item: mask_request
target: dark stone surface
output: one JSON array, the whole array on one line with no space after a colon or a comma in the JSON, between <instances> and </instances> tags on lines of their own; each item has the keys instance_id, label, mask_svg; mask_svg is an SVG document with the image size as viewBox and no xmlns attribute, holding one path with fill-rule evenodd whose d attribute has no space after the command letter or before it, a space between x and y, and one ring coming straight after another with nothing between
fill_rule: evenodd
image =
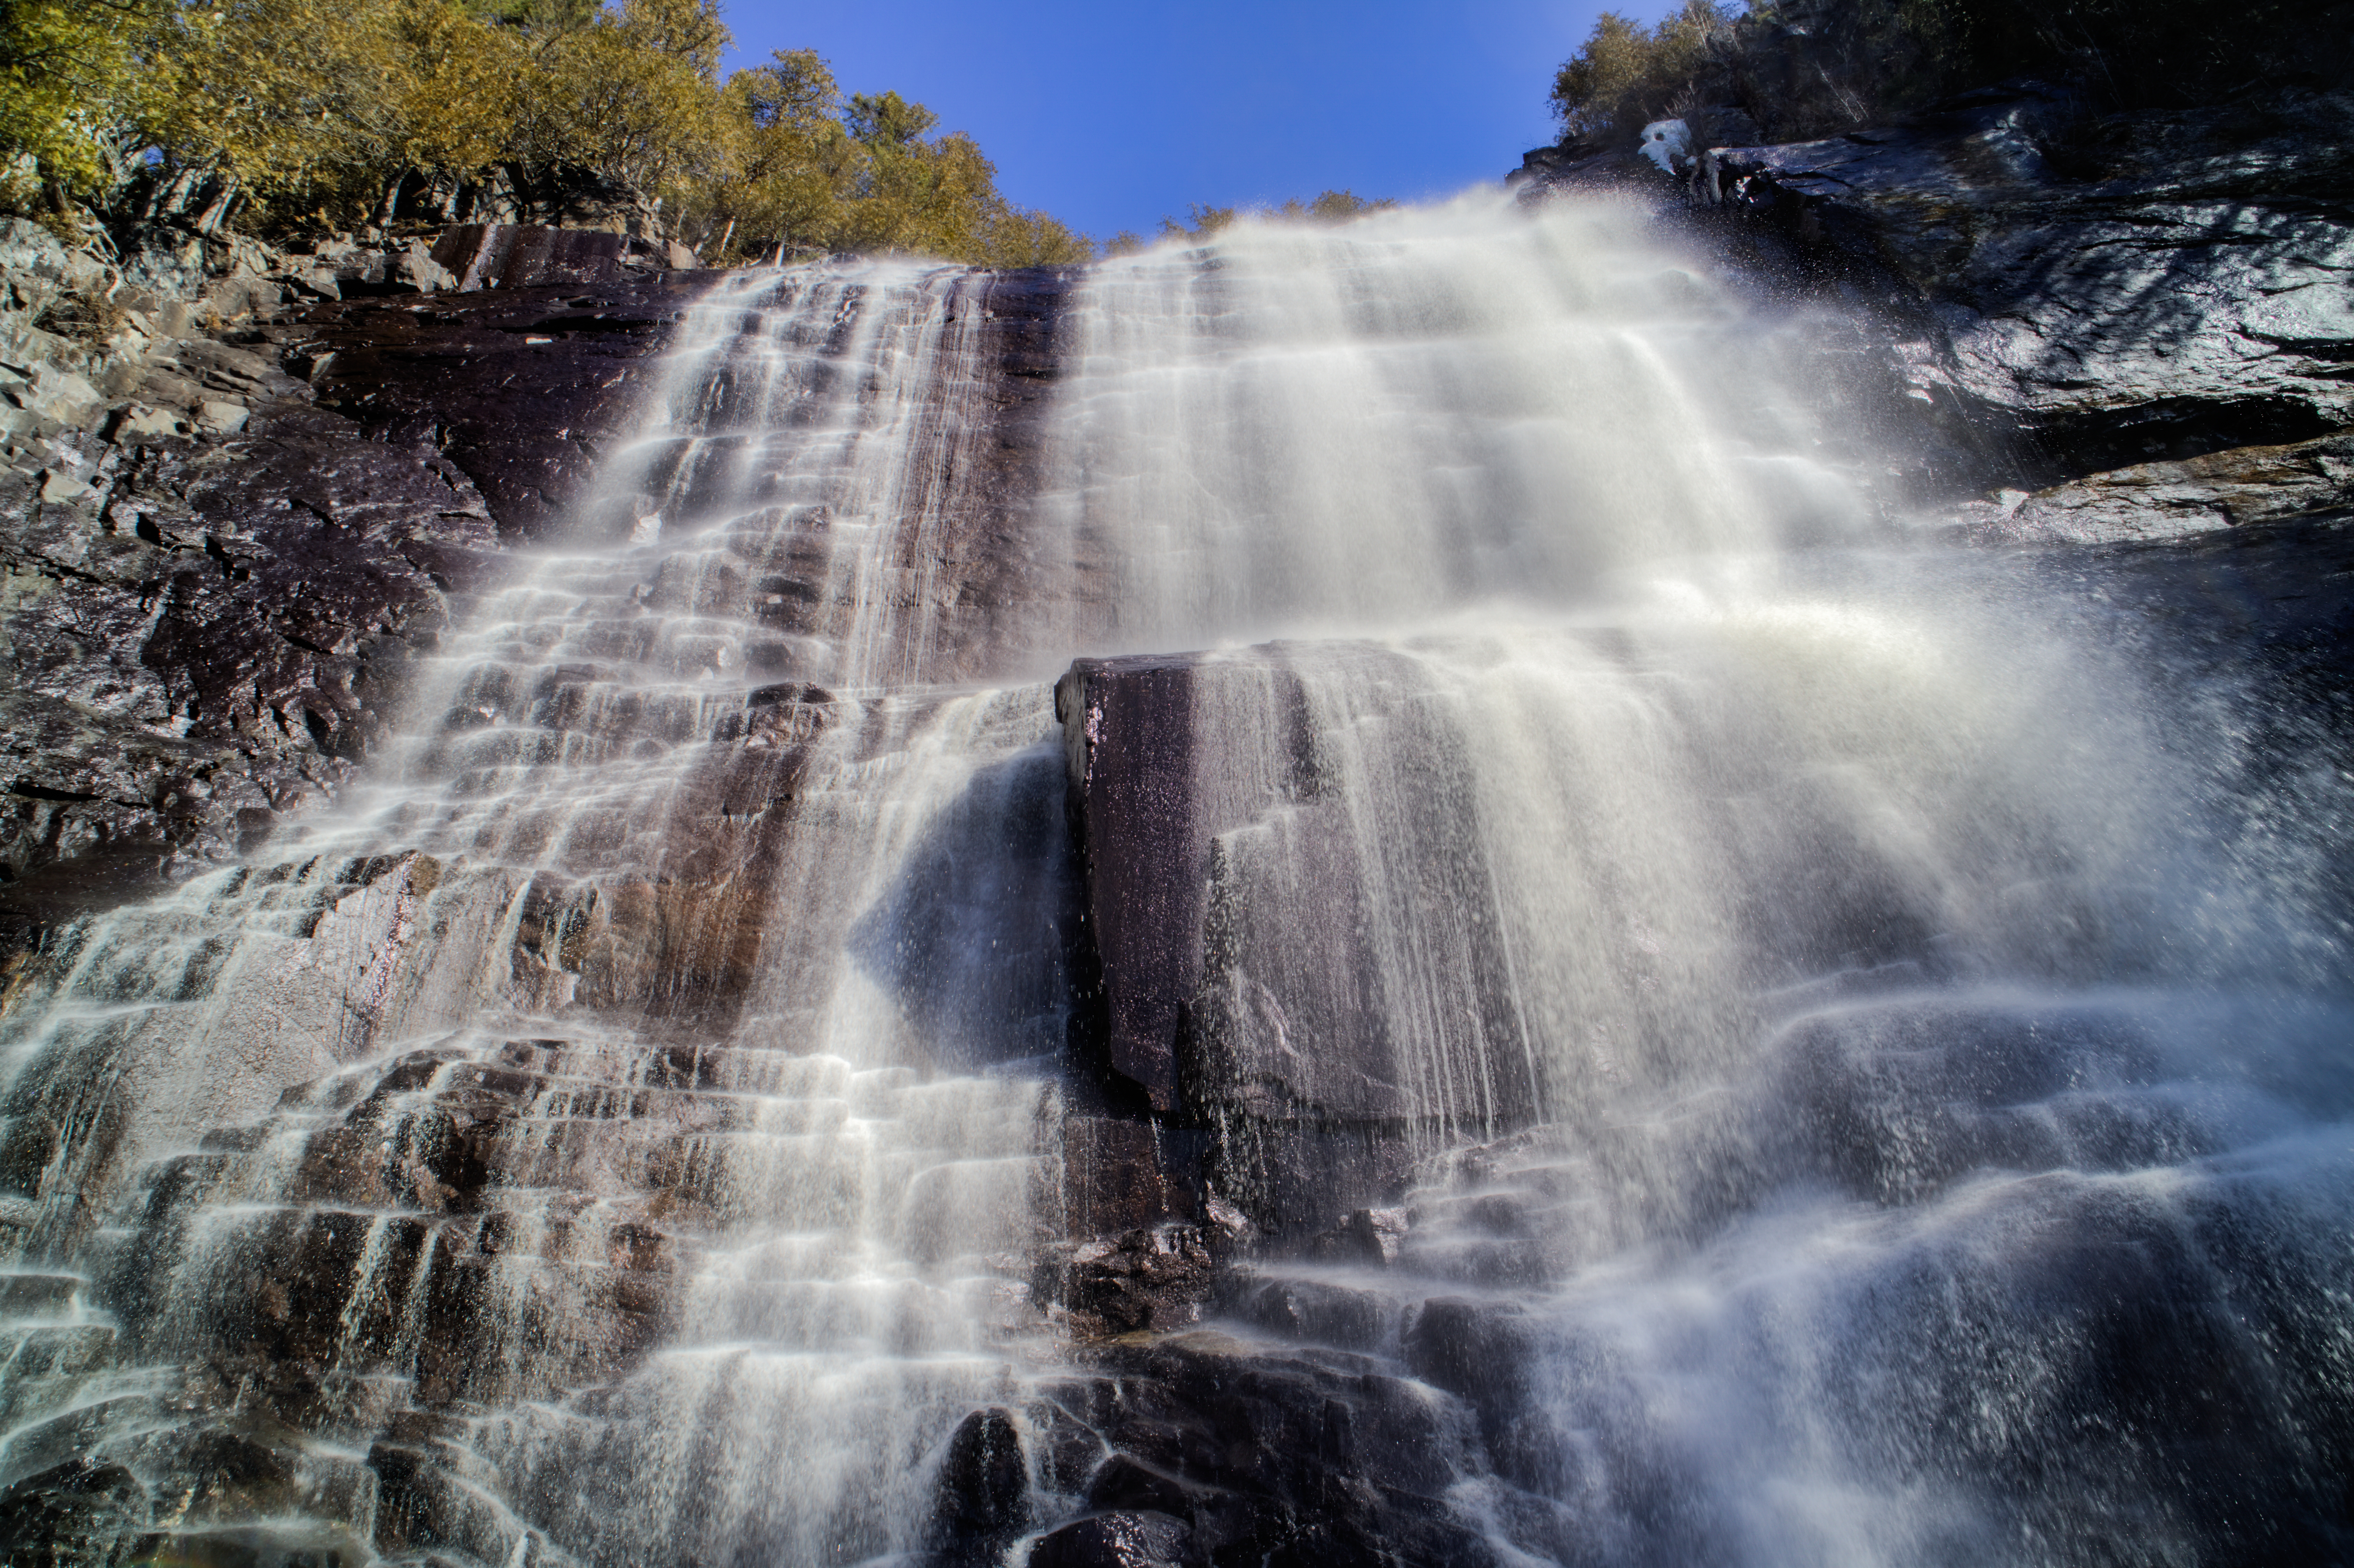
<instances>
[{"instance_id":1,"label":"dark stone surface","mask_svg":"<svg viewBox=\"0 0 2354 1568\"><path fill-rule=\"evenodd\" d=\"M1088 1043L1102 1053L1102 1077L1118 1097L1167 1118L1180 1111L1177 1045L1182 1012L1199 985L1209 834L1225 824L1202 821L1194 792L1193 658L1182 656L1079 661L1057 683L1056 714L1063 724L1073 818L1087 877L1087 919L1099 974L1097 1038Z\"/></svg>"},{"instance_id":2,"label":"dark stone surface","mask_svg":"<svg viewBox=\"0 0 2354 1568\"><path fill-rule=\"evenodd\" d=\"M1094 1338L1148 1330L1165 1331L1195 1322L1214 1287L1215 1260L1203 1232L1193 1226L1164 1225L1131 1231L1114 1239L1091 1241L1048 1254L1039 1269L1033 1294L1042 1301L1063 1305L1075 1330Z\"/></svg>"},{"instance_id":3,"label":"dark stone surface","mask_svg":"<svg viewBox=\"0 0 2354 1568\"><path fill-rule=\"evenodd\" d=\"M1254 1344L1215 1332L1194 1332L1108 1347L1091 1356L1095 1375L1057 1390L1050 1446L1077 1471L1055 1478L1080 1490L1097 1516L1139 1513L1178 1520L1186 1529L1180 1563L1225 1568L1250 1564L1450 1564L1474 1568L1495 1560L1485 1541L1454 1518L1445 1498L1450 1486L1483 1472L1469 1407L1401 1378L1391 1362L1337 1351Z\"/></svg>"},{"instance_id":4,"label":"dark stone surface","mask_svg":"<svg viewBox=\"0 0 2354 1568\"><path fill-rule=\"evenodd\" d=\"M96 856L121 865L233 853L265 838L281 812L330 792L376 739L398 705L409 662L433 647L449 617L449 595L482 582L496 545L482 500L464 475L433 451L365 441L344 422L289 396L263 405L235 437L133 442L99 453L90 494L65 506L16 492L17 524L0 541L13 586L6 630L11 662L0 747L15 808L0 827L0 856L19 882L0 901L34 916L64 910L75 889L29 879L44 866Z\"/></svg>"},{"instance_id":5,"label":"dark stone surface","mask_svg":"<svg viewBox=\"0 0 2354 1568\"><path fill-rule=\"evenodd\" d=\"M11 586L0 620L8 656L0 709L0 929L19 950L58 920L157 886L191 866L254 849L289 812L329 797L398 718L413 663L434 650L456 604L499 576L504 543L535 535L565 514L610 434L637 409L646 366L707 276L619 274L591 295L574 286L323 303L228 340L181 337L106 363L103 392L133 397L94 433L57 437L80 462L0 472L0 560Z\"/></svg>"},{"instance_id":6,"label":"dark stone surface","mask_svg":"<svg viewBox=\"0 0 2354 1568\"><path fill-rule=\"evenodd\" d=\"M457 292L471 292L488 289L618 283L624 276L623 259L631 244L620 232L555 228L539 226L493 223L459 225L446 229L432 248L432 260L453 274Z\"/></svg>"},{"instance_id":7,"label":"dark stone surface","mask_svg":"<svg viewBox=\"0 0 2354 1568\"><path fill-rule=\"evenodd\" d=\"M147 1490L124 1467L75 1458L15 1483L0 1498L0 1557L15 1568L106 1568L133 1559L130 1537L147 1523Z\"/></svg>"},{"instance_id":8,"label":"dark stone surface","mask_svg":"<svg viewBox=\"0 0 2354 1568\"><path fill-rule=\"evenodd\" d=\"M1014 1417L1009 1411L994 1407L971 1413L949 1438L936 1485L933 1531L950 1552L975 1561L989 1561L1027 1524L1030 1510L1028 1470Z\"/></svg>"},{"instance_id":9,"label":"dark stone surface","mask_svg":"<svg viewBox=\"0 0 2354 1568\"><path fill-rule=\"evenodd\" d=\"M369 440L396 447L432 449L465 473L481 492L503 538L539 538L566 519L612 440L642 407L647 374L671 331L713 279L713 273L663 272L623 275L602 281L423 297L405 302L352 302L308 307L256 332L290 368L307 377L320 408L346 418Z\"/></svg>"},{"instance_id":10,"label":"dark stone surface","mask_svg":"<svg viewBox=\"0 0 2354 1568\"><path fill-rule=\"evenodd\" d=\"M2312 440L2354 423L2344 368L2354 337L2340 277L2353 260L2354 95L2285 90L2200 109L2098 114L2073 90L2025 81L1963 95L1888 124L1802 143L1708 147L1674 178L1627 153L1538 149L1517 176L1526 200L1555 188L1633 191L1771 284L1834 299L1863 330L1872 380L1896 392L1860 409L1903 443L1977 449L1940 461L1925 497L2010 486L2028 492L2137 464ZM2076 537L2130 537L2080 513ZM2335 493L2306 504L2343 504L2348 479L2338 472ZM2240 520L2219 505L2207 526Z\"/></svg>"},{"instance_id":11,"label":"dark stone surface","mask_svg":"<svg viewBox=\"0 0 2354 1568\"><path fill-rule=\"evenodd\" d=\"M1189 1529L1181 1520L1150 1510L1129 1510L1090 1516L1052 1531L1034 1544L1026 1561L1030 1568L1182 1568L1192 1558Z\"/></svg>"},{"instance_id":12,"label":"dark stone surface","mask_svg":"<svg viewBox=\"0 0 2354 1568\"><path fill-rule=\"evenodd\" d=\"M1214 1185L1263 1230L1324 1227L1352 1209L1396 1201L1414 1125L1437 1113L1407 1087L1410 1059L1486 1059L1483 1112L1506 1128L1531 1114L1534 1093L1511 1009L1506 967L1490 934L1470 922L1415 933L1428 948L1424 982L1447 997L1416 1019L1390 1006L1374 911L1404 886L1445 891L1455 908L1485 908L1493 897L1459 778L1463 741L1430 706L1412 700L1421 679L1408 662L1371 645L1274 645L1240 653L1077 661L1056 687L1091 948L1077 969L1093 980L1074 1030L1075 1057L1112 1111L1204 1133L1207 1144L1168 1143L1174 1170L1204 1150L1191 1183ZM1319 731L1310 691L1338 682L1361 699L1382 690L1381 766L1459 808L1416 812L1364 858L1336 758L1347 743ZM1436 1018L1453 1033L1444 1041L1411 1037Z\"/></svg>"}]
</instances>

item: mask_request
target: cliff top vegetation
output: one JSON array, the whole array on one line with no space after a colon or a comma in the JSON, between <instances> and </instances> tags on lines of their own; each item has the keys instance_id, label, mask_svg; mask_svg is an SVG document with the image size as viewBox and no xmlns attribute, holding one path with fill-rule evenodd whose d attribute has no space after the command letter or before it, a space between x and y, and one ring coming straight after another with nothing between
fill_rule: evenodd
<instances>
[{"instance_id":1,"label":"cliff top vegetation","mask_svg":"<svg viewBox=\"0 0 2354 1568\"><path fill-rule=\"evenodd\" d=\"M2027 75L2073 84L2104 109L2175 108L2231 99L2257 88L2342 86L2351 66L2343 48L2354 7L2334 0L1755 0L1740 14L1715 0L1687 0L1681 9L1650 27L1614 11L1603 14L1581 50L1560 68L1550 97L1566 144L1629 139L1649 121L1736 111L1765 140L1792 140L1830 134L1927 106L1955 92Z\"/></svg>"},{"instance_id":2,"label":"cliff top vegetation","mask_svg":"<svg viewBox=\"0 0 2354 1568\"><path fill-rule=\"evenodd\" d=\"M686 244L706 266L822 251L906 251L1002 266L1085 260L1095 245L1052 217L1006 200L980 146L896 92L844 97L823 59L801 50L723 76L728 30L712 0L0 0L0 205L69 229L122 221L200 195L196 226L278 237L557 209Z\"/></svg>"}]
</instances>

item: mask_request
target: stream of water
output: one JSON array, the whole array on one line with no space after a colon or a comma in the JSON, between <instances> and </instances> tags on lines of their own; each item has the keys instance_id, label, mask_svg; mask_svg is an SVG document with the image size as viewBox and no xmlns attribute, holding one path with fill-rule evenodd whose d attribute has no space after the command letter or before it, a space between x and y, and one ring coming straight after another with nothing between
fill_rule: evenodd
<instances>
[{"instance_id":1,"label":"stream of water","mask_svg":"<svg viewBox=\"0 0 2354 1568\"><path fill-rule=\"evenodd\" d=\"M240 863L73 927L8 1001L0 1136L0 1485L73 1475L94 1542L209 1563L855 1563L946 1551L933 1487L951 1431L986 1406L1038 1433L1076 1351L1032 1290L1034 1251L1062 1237L1066 1045L1084 1000L1056 676L1076 656L1190 652L1197 796L1228 802L1204 845L1214 938L1193 1008L1228 1054L1235 1117L1270 1083L1380 1117L1407 1161L1369 1206L1403 1212L1388 1266L1271 1251L1248 1266L1267 1292L1355 1305L1285 1329L1445 1381L1438 1336L1481 1336L1494 1375L1458 1383L1486 1446L1445 1501L1505 1563L1990 1563L2317 1561L2342 1549L2354 1338L2342 777L2310 755L2253 759L2236 677L2172 666L2143 621L2025 563L1918 537L1889 510L1828 406L1806 316L1765 306L1606 203L1519 210L1491 193L1331 228L1264 225L1097 265L1069 285L1034 461L1003 466L985 273L897 260L734 274L695 308L581 527L481 599L421 677L405 733L334 810ZM1030 1445L1031 1527L1081 1511L1067 1464ZM1218 1180L1277 1223L1285 1193L1231 1161ZM980 604L994 628L982 668L962 637ZM1019 539L973 536L983 500Z\"/></svg>"}]
</instances>

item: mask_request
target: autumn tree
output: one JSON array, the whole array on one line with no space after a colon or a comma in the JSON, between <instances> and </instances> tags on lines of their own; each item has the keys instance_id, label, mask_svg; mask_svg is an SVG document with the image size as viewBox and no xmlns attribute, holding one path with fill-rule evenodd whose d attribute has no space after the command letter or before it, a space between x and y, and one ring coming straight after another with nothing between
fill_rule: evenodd
<instances>
[{"instance_id":1,"label":"autumn tree","mask_svg":"<svg viewBox=\"0 0 2354 1568\"><path fill-rule=\"evenodd\" d=\"M105 206L137 175L152 183L200 175L232 192L242 224L266 232L384 227L422 189L456 195L472 187L622 192L634 214L700 246L709 263L829 250L897 251L1004 266L1085 260L1094 245L1048 216L1014 206L995 186L996 169L969 135L941 130L937 113L892 91L843 97L822 59L797 50L723 78L720 63L730 38L716 0L0 0L0 203Z\"/></svg>"},{"instance_id":2,"label":"autumn tree","mask_svg":"<svg viewBox=\"0 0 2354 1568\"><path fill-rule=\"evenodd\" d=\"M0 0L0 150L12 163L0 180L16 205L36 204L59 213L72 194L100 190L118 181L137 147L135 106L141 95L138 67L141 51L167 15L165 0Z\"/></svg>"}]
</instances>

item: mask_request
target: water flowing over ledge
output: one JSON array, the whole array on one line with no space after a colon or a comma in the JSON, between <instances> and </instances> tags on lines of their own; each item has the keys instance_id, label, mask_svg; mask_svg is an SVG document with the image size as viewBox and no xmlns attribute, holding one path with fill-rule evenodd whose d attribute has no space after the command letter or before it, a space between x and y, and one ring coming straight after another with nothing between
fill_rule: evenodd
<instances>
[{"instance_id":1,"label":"water flowing over ledge","mask_svg":"<svg viewBox=\"0 0 2354 1568\"><path fill-rule=\"evenodd\" d=\"M1522 213L1481 196L1329 229L1252 228L1072 273L1001 274L886 260L729 275L696 303L597 492L443 642L365 782L244 863L68 929L9 996L1 1151L11 1358L0 1382L0 1527L70 1561L685 1563L2265 1560L2344 1540L2347 1202L2342 744L2262 705L2273 689L2129 608L2130 564L2051 574L1912 539L1822 414L1830 376L1804 317L1771 311L1600 200Z\"/></svg>"}]
</instances>

